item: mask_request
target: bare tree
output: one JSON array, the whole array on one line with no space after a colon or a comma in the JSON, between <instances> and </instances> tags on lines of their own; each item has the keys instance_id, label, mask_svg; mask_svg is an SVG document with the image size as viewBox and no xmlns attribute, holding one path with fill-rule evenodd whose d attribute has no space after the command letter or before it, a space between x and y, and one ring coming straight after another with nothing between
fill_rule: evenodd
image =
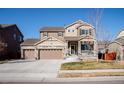
<instances>
[{"instance_id":1,"label":"bare tree","mask_svg":"<svg viewBox=\"0 0 124 93\"><path fill-rule=\"evenodd\" d=\"M107 30L107 27L104 28L102 21L102 18L104 14L104 9L100 8L96 8L98 9L89 9L89 13L88 18L89 23L91 23L94 27L96 31L95 36L97 41L99 41L100 41L103 47L104 54L107 50L107 47L110 42L111 41L113 37L111 32ZM97 43L98 46L98 42ZM97 52L98 54L98 51ZM103 54L102 55L103 57Z\"/></svg>"},{"instance_id":2,"label":"bare tree","mask_svg":"<svg viewBox=\"0 0 124 93\"><path fill-rule=\"evenodd\" d=\"M89 10L88 19L89 23L90 23L95 27L96 31L96 37L97 39L101 36L99 36L101 32L101 28L102 22L101 21L103 14L103 10L105 9L101 9L97 8L98 9L91 9Z\"/></svg>"},{"instance_id":3,"label":"bare tree","mask_svg":"<svg viewBox=\"0 0 124 93\"><path fill-rule=\"evenodd\" d=\"M109 40L110 41L111 41L113 37L111 32L107 30L107 27L104 28L103 26L102 19L104 13L104 9L102 8L98 8L94 9L90 9L89 12L88 19L89 23L90 23L95 27L96 31L95 35L96 33L96 39L99 41L105 41L107 44Z\"/></svg>"}]
</instances>

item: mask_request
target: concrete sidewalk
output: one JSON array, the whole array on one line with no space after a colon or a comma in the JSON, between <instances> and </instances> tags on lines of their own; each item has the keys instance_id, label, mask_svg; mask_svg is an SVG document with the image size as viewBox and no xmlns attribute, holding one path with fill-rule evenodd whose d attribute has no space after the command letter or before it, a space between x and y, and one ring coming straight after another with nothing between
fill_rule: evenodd
<instances>
[{"instance_id":1,"label":"concrete sidewalk","mask_svg":"<svg viewBox=\"0 0 124 93\"><path fill-rule=\"evenodd\" d=\"M30 74L29 77L27 73L26 77L24 74L24 76L22 75L21 77L21 75L17 77L8 77L10 78L4 77L5 78L0 77L0 83L3 84L124 84L124 76L120 76L104 77L95 77L79 78L60 78L54 77L53 73L52 75L50 74L45 74L47 75L43 74ZM53 74L53 77L50 76L52 76Z\"/></svg>"}]
</instances>

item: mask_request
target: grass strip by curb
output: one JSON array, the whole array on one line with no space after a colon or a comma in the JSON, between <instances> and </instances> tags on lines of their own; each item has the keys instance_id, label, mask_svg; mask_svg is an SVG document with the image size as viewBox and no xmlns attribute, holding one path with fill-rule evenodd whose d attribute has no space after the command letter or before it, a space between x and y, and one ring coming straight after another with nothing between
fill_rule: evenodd
<instances>
[{"instance_id":1,"label":"grass strip by curb","mask_svg":"<svg viewBox=\"0 0 124 93\"><path fill-rule=\"evenodd\" d=\"M111 62L112 63L107 63L93 62L70 62L68 63L63 63L61 66L60 70L89 70L93 69L91 70L96 69L124 69L124 64L117 63Z\"/></svg>"},{"instance_id":2,"label":"grass strip by curb","mask_svg":"<svg viewBox=\"0 0 124 93\"><path fill-rule=\"evenodd\" d=\"M58 78L69 78L82 77L94 77L107 76L124 76L124 72L101 72L103 73L99 72L96 72L92 73L59 73Z\"/></svg>"}]
</instances>

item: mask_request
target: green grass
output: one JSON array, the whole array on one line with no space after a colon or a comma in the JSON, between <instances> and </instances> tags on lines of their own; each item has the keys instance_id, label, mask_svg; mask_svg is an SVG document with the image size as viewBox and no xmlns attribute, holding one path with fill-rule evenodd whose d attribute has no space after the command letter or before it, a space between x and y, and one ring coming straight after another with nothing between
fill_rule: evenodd
<instances>
[{"instance_id":1,"label":"green grass","mask_svg":"<svg viewBox=\"0 0 124 93\"><path fill-rule=\"evenodd\" d=\"M103 73L99 72L95 72L93 73L61 73L57 76L60 78L69 78L82 77L93 77L106 76L124 76L124 72L101 72Z\"/></svg>"},{"instance_id":2,"label":"green grass","mask_svg":"<svg viewBox=\"0 0 124 93\"><path fill-rule=\"evenodd\" d=\"M95 69L124 69L124 64L117 63L113 62L71 62L67 63L63 63L61 66L61 70L89 70L92 69L90 70Z\"/></svg>"}]
</instances>

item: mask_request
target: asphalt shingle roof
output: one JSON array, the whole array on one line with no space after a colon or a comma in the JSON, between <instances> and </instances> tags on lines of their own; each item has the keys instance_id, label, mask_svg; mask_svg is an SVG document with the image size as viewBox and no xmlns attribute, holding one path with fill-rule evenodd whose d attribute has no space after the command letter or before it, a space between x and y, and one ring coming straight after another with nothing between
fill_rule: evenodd
<instances>
[{"instance_id":1,"label":"asphalt shingle roof","mask_svg":"<svg viewBox=\"0 0 124 93\"><path fill-rule=\"evenodd\" d=\"M33 45L39 41L41 40L38 39L28 39L24 40L24 42L20 45L24 46L22 45Z\"/></svg>"},{"instance_id":2,"label":"asphalt shingle roof","mask_svg":"<svg viewBox=\"0 0 124 93\"><path fill-rule=\"evenodd\" d=\"M63 31L64 33L64 27L44 27L40 29L40 32L49 31Z\"/></svg>"}]
</instances>

